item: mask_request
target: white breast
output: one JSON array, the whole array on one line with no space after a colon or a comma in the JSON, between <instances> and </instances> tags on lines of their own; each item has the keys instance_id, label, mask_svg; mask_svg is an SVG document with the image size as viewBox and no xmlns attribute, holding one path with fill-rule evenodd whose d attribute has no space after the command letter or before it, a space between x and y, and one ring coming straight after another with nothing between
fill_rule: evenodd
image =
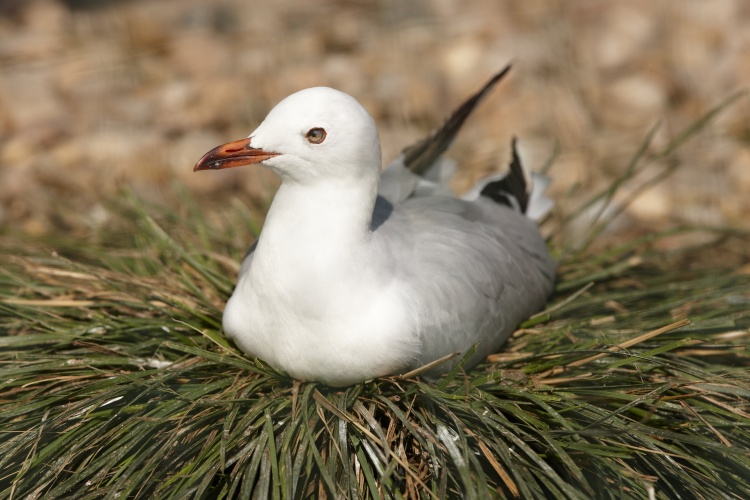
<instances>
[{"instance_id":1,"label":"white breast","mask_svg":"<svg viewBox=\"0 0 750 500\"><path fill-rule=\"evenodd\" d=\"M318 380L333 386L349 385L365 379L404 371L421 351L416 318L408 309L404 286L399 282L363 272L335 283L311 279L311 275L300 269L282 276L276 275L270 288L257 261L249 272L242 276L225 309L223 323L225 332L244 351L259 357L274 366L285 368L289 375L299 379Z\"/></svg>"}]
</instances>

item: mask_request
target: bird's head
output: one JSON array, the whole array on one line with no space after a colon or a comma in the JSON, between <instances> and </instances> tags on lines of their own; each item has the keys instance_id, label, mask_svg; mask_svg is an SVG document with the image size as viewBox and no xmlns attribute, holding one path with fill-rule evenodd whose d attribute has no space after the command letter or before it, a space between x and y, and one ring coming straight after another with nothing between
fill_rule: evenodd
<instances>
[{"instance_id":1,"label":"bird's head","mask_svg":"<svg viewBox=\"0 0 750 500\"><path fill-rule=\"evenodd\" d=\"M274 107L259 127L246 138L219 146L205 154L194 167L194 171L221 169L260 163L272 170L285 182L312 183L321 180L378 176L380 172L381 156L379 137L373 118L354 98L342 92L327 87L317 87L303 90L291 95Z\"/></svg>"}]
</instances>

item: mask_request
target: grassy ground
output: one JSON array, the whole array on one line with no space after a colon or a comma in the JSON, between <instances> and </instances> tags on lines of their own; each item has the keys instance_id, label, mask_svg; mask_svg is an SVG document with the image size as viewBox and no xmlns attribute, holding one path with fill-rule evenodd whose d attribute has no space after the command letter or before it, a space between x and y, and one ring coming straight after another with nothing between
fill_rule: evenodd
<instances>
[{"instance_id":1,"label":"grassy ground","mask_svg":"<svg viewBox=\"0 0 750 500\"><path fill-rule=\"evenodd\" d=\"M237 202L223 215L209 217L186 196L183 213L161 211L125 196L113 208L134 224L90 242L3 237L0 283L0 449L0 498L227 498L254 494L257 498L338 497L407 497L644 498L750 498L750 351L750 236L739 231L680 228L643 237L603 252L563 251L559 282L549 308L525 323L503 350L471 373L458 369L432 384L417 378L389 377L335 391L319 384L293 381L258 361L246 359L220 335L220 315L250 233L258 231L257 220ZM664 251L665 239L701 233L703 244Z\"/></svg>"}]
</instances>

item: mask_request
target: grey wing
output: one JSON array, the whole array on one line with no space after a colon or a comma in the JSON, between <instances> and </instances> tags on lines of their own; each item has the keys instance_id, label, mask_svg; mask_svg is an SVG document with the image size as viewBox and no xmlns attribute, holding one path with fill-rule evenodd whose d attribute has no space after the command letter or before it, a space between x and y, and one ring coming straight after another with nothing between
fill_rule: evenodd
<instances>
[{"instance_id":1,"label":"grey wing","mask_svg":"<svg viewBox=\"0 0 750 500\"><path fill-rule=\"evenodd\" d=\"M405 277L410 286L409 300L414 311L419 311L416 327L423 347L420 357L414 360L414 368L452 352L465 352L476 342L478 348L467 368L479 362L499 347L522 321L543 307L553 287L556 267L535 224L513 209L482 199L472 202L440 197L409 199L393 216L394 224L384 223L381 239L390 250L399 255L399 268L395 274ZM445 371L453 365L447 363L437 370Z\"/></svg>"},{"instance_id":2,"label":"grey wing","mask_svg":"<svg viewBox=\"0 0 750 500\"><path fill-rule=\"evenodd\" d=\"M402 157L399 157L384 170L381 175L378 191L378 196L391 204L397 204L403 202L413 194L419 181L419 177L408 170L402 161Z\"/></svg>"},{"instance_id":3,"label":"grey wing","mask_svg":"<svg viewBox=\"0 0 750 500\"><path fill-rule=\"evenodd\" d=\"M456 165L454 161L448 158L438 158L424 177L414 174L403 162L403 155L401 155L388 166L381 175L378 195L392 204L398 204L413 196L429 196L433 195L448 196L454 196L448 184L456 169Z\"/></svg>"}]
</instances>

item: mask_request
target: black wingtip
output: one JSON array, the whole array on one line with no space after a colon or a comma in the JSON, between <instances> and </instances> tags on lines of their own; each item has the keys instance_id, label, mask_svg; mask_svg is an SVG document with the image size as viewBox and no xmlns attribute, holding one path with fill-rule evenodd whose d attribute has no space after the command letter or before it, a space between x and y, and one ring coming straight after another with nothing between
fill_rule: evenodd
<instances>
[{"instance_id":1,"label":"black wingtip","mask_svg":"<svg viewBox=\"0 0 750 500\"><path fill-rule=\"evenodd\" d=\"M494 86L504 78L511 69L512 65L508 64L488 81L479 91L474 94L453 112L443 125L424 139L404 149L404 164L416 174L423 175L434 163L441 154L446 151L468 117Z\"/></svg>"},{"instance_id":2,"label":"black wingtip","mask_svg":"<svg viewBox=\"0 0 750 500\"><path fill-rule=\"evenodd\" d=\"M516 148L517 140L514 136L511 143L512 157L508 174L499 180L488 183L481 191L481 196L486 196L498 203L504 204L518 209L525 214L528 208L530 195L528 183Z\"/></svg>"},{"instance_id":3,"label":"black wingtip","mask_svg":"<svg viewBox=\"0 0 750 500\"><path fill-rule=\"evenodd\" d=\"M480 92L480 94L485 93L489 90L502 79L506 76L506 75L512 68L512 63L509 63L493 77L490 80Z\"/></svg>"}]
</instances>

